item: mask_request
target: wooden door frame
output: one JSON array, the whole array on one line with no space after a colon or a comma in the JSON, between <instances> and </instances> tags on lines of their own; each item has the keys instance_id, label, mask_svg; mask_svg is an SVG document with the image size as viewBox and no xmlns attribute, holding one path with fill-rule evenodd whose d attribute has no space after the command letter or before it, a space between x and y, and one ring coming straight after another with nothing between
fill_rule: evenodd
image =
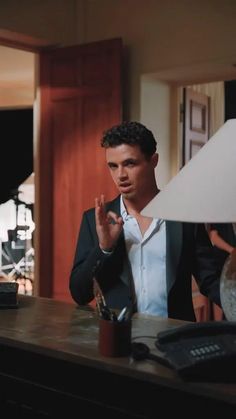
<instances>
[{"instance_id":1,"label":"wooden door frame","mask_svg":"<svg viewBox=\"0 0 236 419\"><path fill-rule=\"evenodd\" d=\"M59 46L60 45L55 45L44 39L39 38L8 30L0 28L0 45L17 49L23 50L28 52L37 53L46 49L49 49L54 48Z\"/></svg>"}]
</instances>

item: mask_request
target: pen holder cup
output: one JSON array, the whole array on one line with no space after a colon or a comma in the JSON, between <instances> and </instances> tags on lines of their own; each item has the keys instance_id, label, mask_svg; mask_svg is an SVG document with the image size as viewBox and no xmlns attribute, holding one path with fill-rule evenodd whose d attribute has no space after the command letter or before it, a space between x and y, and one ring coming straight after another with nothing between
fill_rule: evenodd
<instances>
[{"instance_id":1,"label":"pen holder cup","mask_svg":"<svg viewBox=\"0 0 236 419\"><path fill-rule=\"evenodd\" d=\"M132 323L130 319L126 321L112 321L101 319L99 321L99 351L101 355L109 357L117 357L128 356L131 351L131 337Z\"/></svg>"}]
</instances>

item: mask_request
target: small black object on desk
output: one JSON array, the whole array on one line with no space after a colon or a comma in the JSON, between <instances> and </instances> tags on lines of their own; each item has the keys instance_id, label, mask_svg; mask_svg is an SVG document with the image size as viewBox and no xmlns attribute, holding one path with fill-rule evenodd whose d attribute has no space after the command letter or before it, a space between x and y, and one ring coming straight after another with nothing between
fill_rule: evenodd
<instances>
[{"instance_id":1,"label":"small black object on desk","mask_svg":"<svg viewBox=\"0 0 236 419\"><path fill-rule=\"evenodd\" d=\"M7 282L0 282L0 309L3 308L14 308L18 307L18 301L17 296L19 284L16 282L9 282L5 281Z\"/></svg>"}]
</instances>

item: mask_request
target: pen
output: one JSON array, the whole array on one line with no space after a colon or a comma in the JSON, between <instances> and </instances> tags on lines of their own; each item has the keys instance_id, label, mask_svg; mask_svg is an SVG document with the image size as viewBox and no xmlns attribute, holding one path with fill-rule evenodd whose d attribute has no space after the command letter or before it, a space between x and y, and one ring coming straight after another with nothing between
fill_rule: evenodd
<instances>
[{"instance_id":1,"label":"pen","mask_svg":"<svg viewBox=\"0 0 236 419\"><path fill-rule=\"evenodd\" d=\"M127 306L123 308L119 314L117 318L118 321L123 321L125 318L126 313L127 313L128 308Z\"/></svg>"}]
</instances>

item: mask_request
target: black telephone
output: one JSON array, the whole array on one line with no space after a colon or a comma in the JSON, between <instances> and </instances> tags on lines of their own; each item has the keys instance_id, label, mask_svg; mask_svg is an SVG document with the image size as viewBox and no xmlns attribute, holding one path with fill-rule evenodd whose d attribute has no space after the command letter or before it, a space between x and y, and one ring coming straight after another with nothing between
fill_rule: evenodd
<instances>
[{"instance_id":1,"label":"black telephone","mask_svg":"<svg viewBox=\"0 0 236 419\"><path fill-rule=\"evenodd\" d=\"M165 353L165 358L168 360L170 367L175 369L184 379L196 379L212 381L219 381L236 382L236 322L222 321L211 321L213 322L193 323L173 328L157 333L156 348Z\"/></svg>"}]
</instances>

